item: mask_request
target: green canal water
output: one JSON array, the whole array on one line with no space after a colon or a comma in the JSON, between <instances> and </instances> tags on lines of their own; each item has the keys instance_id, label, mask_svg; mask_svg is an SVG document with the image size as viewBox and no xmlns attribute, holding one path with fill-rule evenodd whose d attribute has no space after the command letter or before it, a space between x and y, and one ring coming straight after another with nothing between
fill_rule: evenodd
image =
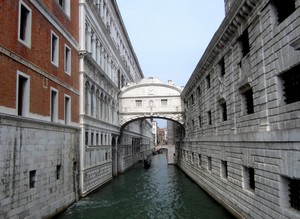
<instances>
[{"instance_id":1,"label":"green canal water","mask_svg":"<svg viewBox=\"0 0 300 219\"><path fill-rule=\"evenodd\" d=\"M82 199L56 218L63 219L150 219L224 219L235 218L209 196L196 184L185 175L180 169L173 165L168 165L165 154L152 156L152 165L150 169L144 169L142 163L136 164L125 174L119 176L110 183L95 193L87 197Z\"/></svg>"}]
</instances>

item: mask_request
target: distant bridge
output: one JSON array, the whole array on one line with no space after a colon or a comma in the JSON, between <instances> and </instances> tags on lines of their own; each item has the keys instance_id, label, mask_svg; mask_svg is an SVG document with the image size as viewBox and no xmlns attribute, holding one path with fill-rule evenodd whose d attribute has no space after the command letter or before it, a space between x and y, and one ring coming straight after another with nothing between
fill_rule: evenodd
<instances>
[{"instance_id":1,"label":"distant bridge","mask_svg":"<svg viewBox=\"0 0 300 219\"><path fill-rule=\"evenodd\" d=\"M154 150L157 151L161 149L168 149L168 145L158 145L154 147Z\"/></svg>"},{"instance_id":2,"label":"distant bridge","mask_svg":"<svg viewBox=\"0 0 300 219\"><path fill-rule=\"evenodd\" d=\"M184 121L183 120L184 108L183 101L181 97L182 88L176 86L170 81L166 84L162 83L159 79L155 78L146 78L141 80L138 84L129 85L128 87L124 87L119 95L119 99L120 103L119 107L120 125L123 126L135 120L146 118L158 118L171 120L183 125Z\"/></svg>"}]
</instances>

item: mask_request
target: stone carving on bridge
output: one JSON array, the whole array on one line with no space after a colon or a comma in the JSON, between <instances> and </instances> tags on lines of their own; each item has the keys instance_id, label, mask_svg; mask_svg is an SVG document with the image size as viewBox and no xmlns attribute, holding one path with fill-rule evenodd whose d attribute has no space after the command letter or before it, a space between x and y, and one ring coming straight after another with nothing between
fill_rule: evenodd
<instances>
[{"instance_id":1,"label":"stone carving on bridge","mask_svg":"<svg viewBox=\"0 0 300 219\"><path fill-rule=\"evenodd\" d=\"M181 95L182 88L176 86L171 83L166 84L162 83L159 79L155 78L147 78L142 80L137 84L131 85L122 89L119 95L119 102L120 100L119 108L119 120L121 126L135 120L145 118L160 118L165 119L172 120L181 124L185 123L183 119L184 108L183 101ZM137 100L144 104L136 105Z\"/></svg>"}]
</instances>

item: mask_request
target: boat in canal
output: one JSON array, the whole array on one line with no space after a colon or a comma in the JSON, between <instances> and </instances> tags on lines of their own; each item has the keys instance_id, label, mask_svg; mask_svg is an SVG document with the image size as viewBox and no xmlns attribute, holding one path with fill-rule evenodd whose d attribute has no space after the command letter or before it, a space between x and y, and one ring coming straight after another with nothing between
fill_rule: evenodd
<instances>
[{"instance_id":1,"label":"boat in canal","mask_svg":"<svg viewBox=\"0 0 300 219\"><path fill-rule=\"evenodd\" d=\"M143 164L144 162L144 167L145 169L149 169L151 166L151 159L147 158L145 158Z\"/></svg>"}]
</instances>

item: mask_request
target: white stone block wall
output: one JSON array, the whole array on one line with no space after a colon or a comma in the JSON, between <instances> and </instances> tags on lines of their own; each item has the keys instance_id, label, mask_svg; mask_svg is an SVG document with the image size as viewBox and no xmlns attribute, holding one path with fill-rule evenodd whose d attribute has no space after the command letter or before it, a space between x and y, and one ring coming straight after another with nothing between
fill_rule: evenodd
<instances>
[{"instance_id":1,"label":"white stone block wall","mask_svg":"<svg viewBox=\"0 0 300 219\"><path fill-rule=\"evenodd\" d=\"M79 129L70 127L40 122L29 119L17 117L1 115L0 138L0 181L0 218L36 218L49 217L57 213L74 202L77 197L78 182L77 171L74 179L74 167L78 172L78 165ZM36 172L34 179L34 186L30 189L30 176L29 172L35 170ZM61 165L59 180L57 177L57 165ZM76 190L73 185L76 185Z\"/></svg>"},{"instance_id":2,"label":"white stone block wall","mask_svg":"<svg viewBox=\"0 0 300 219\"><path fill-rule=\"evenodd\" d=\"M289 17L279 24L276 21L274 6L268 1L258 1L250 14L241 19L229 40L213 59L208 58L213 54L204 54L196 69L208 68L204 71L194 72L192 77L196 79L186 85L183 95L186 106L185 140L183 144L176 148L180 152L178 164L186 173L215 198L241 217L250 218L300 218L300 211L290 207L288 196L288 187L287 179L300 179L300 164L299 160L300 152L300 101L288 104L282 99L284 92L280 75L300 63L300 55L299 46L294 46L297 41L299 45L300 35L300 0L295 1L296 9ZM254 114L246 114L242 96L242 90L247 86L251 86L253 91ZM241 58L241 50L238 40L240 35L248 28L250 51L245 58ZM247 189L247 168L254 168L255 190ZM220 102L221 98L225 100L227 105L227 121L221 120ZM220 76L219 61L224 57L225 67L225 76ZM223 169L223 161L227 162L228 177L224 180ZM208 124L207 111L211 111L212 119L212 125ZM207 88L206 77L209 73L211 81L211 88ZM222 26L218 31L225 33L226 26ZM218 41L214 38L215 44L209 44L210 47L216 46ZM193 104L191 100L192 94L195 99ZM199 165L199 155L201 155L201 165ZM199 86L201 95L196 91ZM199 120L201 116L201 127Z\"/></svg>"}]
</instances>

